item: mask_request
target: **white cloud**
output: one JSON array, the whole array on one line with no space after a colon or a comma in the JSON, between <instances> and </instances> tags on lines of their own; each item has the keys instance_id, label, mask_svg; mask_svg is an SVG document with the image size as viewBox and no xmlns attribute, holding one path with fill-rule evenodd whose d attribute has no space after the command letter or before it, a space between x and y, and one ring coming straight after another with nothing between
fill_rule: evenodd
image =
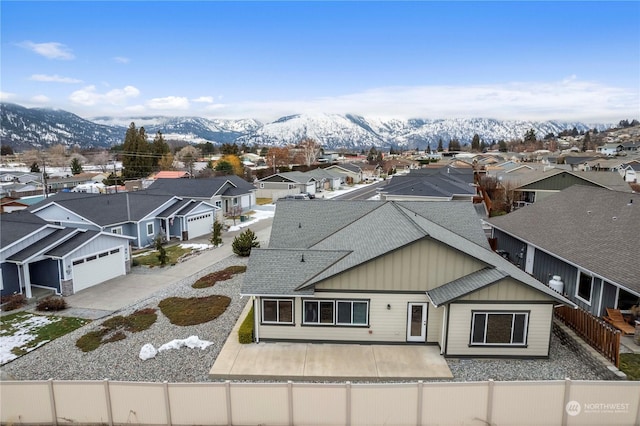
<instances>
[{"instance_id":1,"label":"white cloud","mask_svg":"<svg viewBox=\"0 0 640 426\"><path fill-rule=\"evenodd\" d=\"M31 98L31 102L38 104L45 105L49 103L50 102L50 98L44 95L36 95Z\"/></svg>"},{"instance_id":2,"label":"white cloud","mask_svg":"<svg viewBox=\"0 0 640 426\"><path fill-rule=\"evenodd\" d=\"M66 83L73 84L78 83L82 83L82 80L72 78L68 77L64 77L57 75L34 74L28 79L30 80L42 82L49 82Z\"/></svg>"},{"instance_id":3,"label":"white cloud","mask_svg":"<svg viewBox=\"0 0 640 426\"><path fill-rule=\"evenodd\" d=\"M130 59L126 57L117 56L119 57L114 57L113 60L118 63L126 64L130 62Z\"/></svg>"},{"instance_id":4,"label":"white cloud","mask_svg":"<svg viewBox=\"0 0 640 426\"><path fill-rule=\"evenodd\" d=\"M16 94L7 92L4 92L0 91L0 101L8 101L12 100L16 98Z\"/></svg>"},{"instance_id":5,"label":"white cloud","mask_svg":"<svg viewBox=\"0 0 640 426\"><path fill-rule=\"evenodd\" d=\"M151 109L158 110L184 110L188 109L190 105L189 100L185 97L169 96L162 98L153 98L146 102L146 106Z\"/></svg>"},{"instance_id":6,"label":"white cloud","mask_svg":"<svg viewBox=\"0 0 640 426\"><path fill-rule=\"evenodd\" d=\"M70 95L69 100L73 103L85 106L93 106L101 104L118 105L124 105L128 99L138 97L140 93L138 89L133 86L127 86L122 89L113 89L105 93L98 93L95 86L91 85L79 90L75 91Z\"/></svg>"},{"instance_id":7,"label":"white cloud","mask_svg":"<svg viewBox=\"0 0 640 426\"><path fill-rule=\"evenodd\" d=\"M211 96L202 96L191 100L194 102L199 103L208 103L210 104L214 102L214 98Z\"/></svg>"},{"instance_id":8,"label":"white cloud","mask_svg":"<svg viewBox=\"0 0 640 426\"><path fill-rule=\"evenodd\" d=\"M18 45L35 53L50 59L55 59L70 60L75 58L75 57L69 48L64 44L56 42L40 43L36 43L29 41L25 41L18 44Z\"/></svg>"}]
</instances>

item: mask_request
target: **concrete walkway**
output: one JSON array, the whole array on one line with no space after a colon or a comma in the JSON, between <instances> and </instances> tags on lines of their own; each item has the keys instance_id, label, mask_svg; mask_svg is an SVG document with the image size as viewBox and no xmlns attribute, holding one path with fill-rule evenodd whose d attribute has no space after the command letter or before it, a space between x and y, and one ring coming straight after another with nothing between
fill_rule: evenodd
<instances>
[{"instance_id":1,"label":"concrete walkway","mask_svg":"<svg viewBox=\"0 0 640 426\"><path fill-rule=\"evenodd\" d=\"M230 334L209 373L210 379L241 380L354 380L379 381L418 379L451 379L453 376L444 358L440 355L438 346L412 345L370 345L275 342L271 343L243 344L238 343L238 328L250 309L250 300Z\"/></svg>"}]
</instances>

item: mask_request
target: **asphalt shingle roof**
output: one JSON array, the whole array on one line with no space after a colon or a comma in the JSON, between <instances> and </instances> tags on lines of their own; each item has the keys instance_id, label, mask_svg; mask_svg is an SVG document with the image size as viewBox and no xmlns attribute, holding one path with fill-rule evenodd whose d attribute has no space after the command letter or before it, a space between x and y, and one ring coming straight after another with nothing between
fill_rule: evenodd
<instances>
[{"instance_id":1,"label":"asphalt shingle roof","mask_svg":"<svg viewBox=\"0 0 640 426\"><path fill-rule=\"evenodd\" d=\"M488 220L491 225L518 238L620 285L640 292L640 265L637 254L637 248L640 241L640 195L608 190L594 187L576 185L507 215L492 218Z\"/></svg>"},{"instance_id":2,"label":"asphalt shingle roof","mask_svg":"<svg viewBox=\"0 0 640 426\"><path fill-rule=\"evenodd\" d=\"M0 243L3 248L8 246L30 234L49 225L46 221L31 213L23 210L10 213L0 214Z\"/></svg>"},{"instance_id":3,"label":"asphalt shingle roof","mask_svg":"<svg viewBox=\"0 0 640 426\"><path fill-rule=\"evenodd\" d=\"M100 234L100 232L91 230L81 230L82 232L77 233L70 238L59 244L50 249L43 254L46 256L60 258L74 251L86 243L95 238Z\"/></svg>"},{"instance_id":4,"label":"asphalt shingle roof","mask_svg":"<svg viewBox=\"0 0 640 426\"><path fill-rule=\"evenodd\" d=\"M210 198L216 195L234 196L248 193L256 189L253 185L237 176L233 175L201 179L157 179L143 192L161 194L169 194L181 197L200 198ZM228 185L229 181L233 185Z\"/></svg>"},{"instance_id":5,"label":"asphalt shingle roof","mask_svg":"<svg viewBox=\"0 0 640 426\"><path fill-rule=\"evenodd\" d=\"M508 276L506 273L500 270L491 268L485 268L478 271L428 291L427 294L432 302L436 307L448 303L473 292L486 286L494 283Z\"/></svg>"},{"instance_id":6,"label":"asphalt shingle roof","mask_svg":"<svg viewBox=\"0 0 640 426\"><path fill-rule=\"evenodd\" d=\"M42 251L53 247L68 238L73 234L79 232L76 228L65 228L57 230L31 245L7 258L8 261L17 262L23 262Z\"/></svg>"}]
</instances>

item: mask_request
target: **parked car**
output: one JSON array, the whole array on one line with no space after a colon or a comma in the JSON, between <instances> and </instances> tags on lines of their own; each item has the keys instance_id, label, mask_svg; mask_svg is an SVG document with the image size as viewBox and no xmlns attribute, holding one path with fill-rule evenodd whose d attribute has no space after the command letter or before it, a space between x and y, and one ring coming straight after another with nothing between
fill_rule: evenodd
<instances>
[{"instance_id":1,"label":"parked car","mask_svg":"<svg viewBox=\"0 0 640 426\"><path fill-rule=\"evenodd\" d=\"M278 201L283 200L308 200L310 199L308 195L305 193L306 194L302 194L288 195L284 197L278 199Z\"/></svg>"}]
</instances>

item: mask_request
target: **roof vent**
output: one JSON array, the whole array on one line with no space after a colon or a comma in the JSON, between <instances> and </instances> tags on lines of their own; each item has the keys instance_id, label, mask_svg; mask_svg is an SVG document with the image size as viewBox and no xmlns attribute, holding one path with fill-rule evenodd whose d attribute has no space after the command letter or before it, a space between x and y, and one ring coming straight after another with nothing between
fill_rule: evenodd
<instances>
[{"instance_id":1,"label":"roof vent","mask_svg":"<svg viewBox=\"0 0 640 426\"><path fill-rule=\"evenodd\" d=\"M628 204L630 207L633 203L633 199L630 199L629 203Z\"/></svg>"},{"instance_id":2,"label":"roof vent","mask_svg":"<svg viewBox=\"0 0 640 426\"><path fill-rule=\"evenodd\" d=\"M301 222L299 222L299 226L297 227L301 228Z\"/></svg>"},{"instance_id":3,"label":"roof vent","mask_svg":"<svg viewBox=\"0 0 640 426\"><path fill-rule=\"evenodd\" d=\"M592 212L593 211L588 210L587 213L588 214L590 215Z\"/></svg>"},{"instance_id":4,"label":"roof vent","mask_svg":"<svg viewBox=\"0 0 640 426\"><path fill-rule=\"evenodd\" d=\"M614 216L613 215L612 220L616 221L614 220L617 220L617 218L618 217Z\"/></svg>"},{"instance_id":5,"label":"roof vent","mask_svg":"<svg viewBox=\"0 0 640 426\"><path fill-rule=\"evenodd\" d=\"M304 258L304 254L302 254L301 258L301 262L305 262Z\"/></svg>"}]
</instances>

